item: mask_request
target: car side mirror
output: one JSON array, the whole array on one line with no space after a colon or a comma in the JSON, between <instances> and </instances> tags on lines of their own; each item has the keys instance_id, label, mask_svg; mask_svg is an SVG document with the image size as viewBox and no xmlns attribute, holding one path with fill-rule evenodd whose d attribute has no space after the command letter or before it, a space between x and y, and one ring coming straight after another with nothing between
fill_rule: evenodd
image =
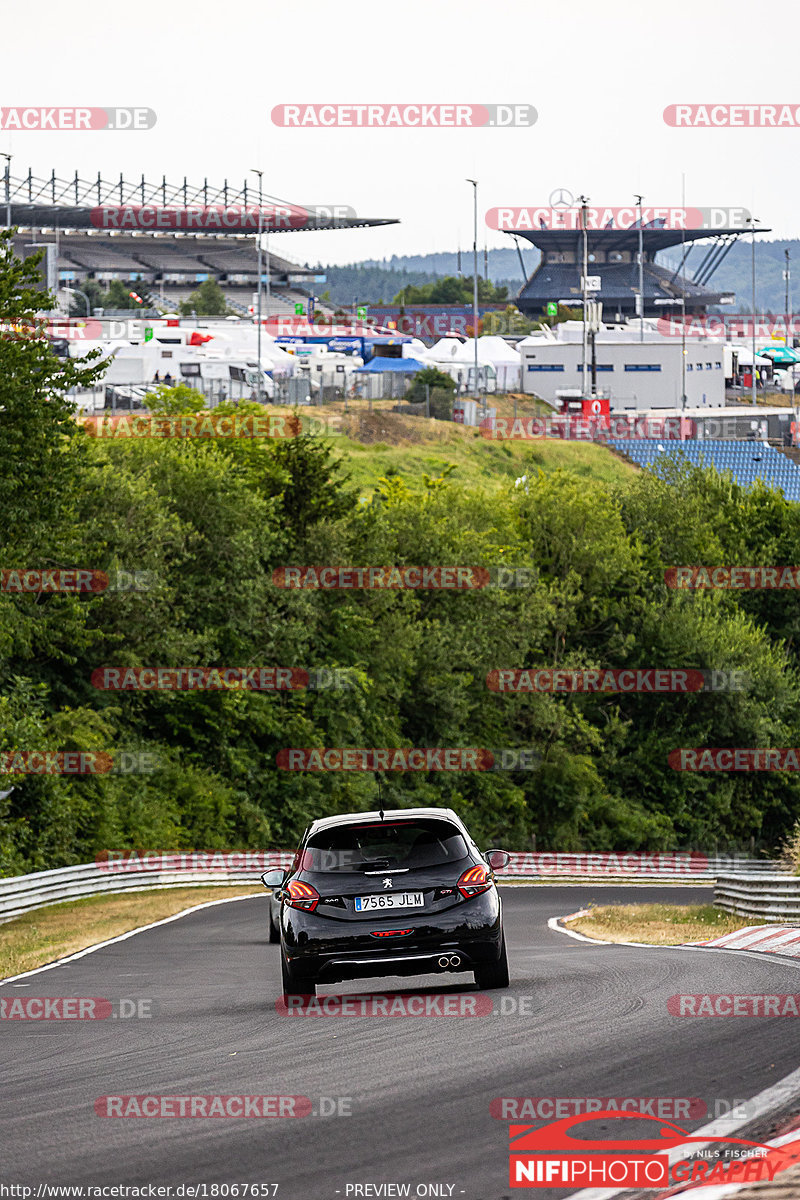
<instances>
[{"instance_id":1,"label":"car side mirror","mask_svg":"<svg viewBox=\"0 0 800 1200\"><path fill-rule=\"evenodd\" d=\"M484 857L493 870L501 870L510 862L510 855L507 851L496 849L491 849L485 852Z\"/></svg>"},{"instance_id":2,"label":"car side mirror","mask_svg":"<svg viewBox=\"0 0 800 1200\"><path fill-rule=\"evenodd\" d=\"M285 873L282 869L274 868L261 874L260 878L265 888L274 889L278 888L282 885Z\"/></svg>"}]
</instances>

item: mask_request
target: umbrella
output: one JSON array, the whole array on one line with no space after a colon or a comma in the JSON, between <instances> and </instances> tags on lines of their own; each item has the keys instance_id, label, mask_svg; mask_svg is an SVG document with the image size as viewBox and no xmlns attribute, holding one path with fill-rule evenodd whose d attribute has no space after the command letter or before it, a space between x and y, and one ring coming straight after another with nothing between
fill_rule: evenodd
<instances>
[{"instance_id":1,"label":"umbrella","mask_svg":"<svg viewBox=\"0 0 800 1200\"><path fill-rule=\"evenodd\" d=\"M776 364L792 364L800 362L800 353L790 348L783 346L776 346L774 347L767 347L759 351L760 355L768 357Z\"/></svg>"}]
</instances>

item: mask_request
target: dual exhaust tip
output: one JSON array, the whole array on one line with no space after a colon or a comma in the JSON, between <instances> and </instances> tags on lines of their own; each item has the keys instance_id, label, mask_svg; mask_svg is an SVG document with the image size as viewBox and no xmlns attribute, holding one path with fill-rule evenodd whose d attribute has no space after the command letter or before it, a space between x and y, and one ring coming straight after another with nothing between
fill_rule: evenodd
<instances>
[{"instance_id":1,"label":"dual exhaust tip","mask_svg":"<svg viewBox=\"0 0 800 1200\"><path fill-rule=\"evenodd\" d=\"M443 955L438 960L438 965L441 970L456 970L462 965L462 957L458 954L452 954L450 955Z\"/></svg>"}]
</instances>

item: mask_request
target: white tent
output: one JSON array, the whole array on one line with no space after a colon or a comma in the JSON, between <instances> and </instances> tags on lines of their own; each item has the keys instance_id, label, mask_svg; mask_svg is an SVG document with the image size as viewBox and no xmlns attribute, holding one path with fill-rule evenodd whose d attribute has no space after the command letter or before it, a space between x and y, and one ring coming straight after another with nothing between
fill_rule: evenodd
<instances>
[{"instance_id":1,"label":"white tent","mask_svg":"<svg viewBox=\"0 0 800 1200\"><path fill-rule=\"evenodd\" d=\"M464 343L456 338L443 338L421 356L421 361L436 367L451 376L462 390L471 385L470 372L474 371L475 357L474 341L470 339ZM482 350L479 339L478 352L479 382L485 384L488 391L492 392L496 391L496 371L491 358Z\"/></svg>"},{"instance_id":2,"label":"white tent","mask_svg":"<svg viewBox=\"0 0 800 1200\"><path fill-rule=\"evenodd\" d=\"M458 360L462 352L464 343L457 336L450 336L442 338L430 348L426 348L424 353L425 357L438 361Z\"/></svg>"},{"instance_id":3,"label":"white tent","mask_svg":"<svg viewBox=\"0 0 800 1200\"><path fill-rule=\"evenodd\" d=\"M501 337L496 335L485 335L478 338L479 359L485 354L494 365L497 375L497 387L499 391L516 391L520 386L521 355L518 351Z\"/></svg>"},{"instance_id":4,"label":"white tent","mask_svg":"<svg viewBox=\"0 0 800 1200\"><path fill-rule=\"evenodd\" d=\"M728 343L728 348L737 353L739 366L752 365L753 357L751 348L740 344L734 344ZM771 366L773 360L756 354L755 361L757 366Z\"/></svg>"}]
</instances>

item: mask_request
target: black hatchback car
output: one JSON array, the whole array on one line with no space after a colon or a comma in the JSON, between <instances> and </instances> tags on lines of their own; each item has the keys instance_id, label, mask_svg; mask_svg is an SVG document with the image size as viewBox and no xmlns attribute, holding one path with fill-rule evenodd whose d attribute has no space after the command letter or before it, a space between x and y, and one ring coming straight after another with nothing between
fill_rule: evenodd
<instances>
[{"instance_id":1,"label":"black hatchback car","mask_svg":"<svg viewBox=\"0 0 800 1200\"><path fill-rule=\"evenodd\" d=\"M283 993L314 995L316 984L366 977L473 971L479 989L507 988L509 977L500 897L492 873L506 864L510 856L503 850L480 851L456 814L447 808L419 808L333 816L313 822L306 830L289 871L270 870L260 877L270 890L270 941L281 941Z\"/></svg>"}]
</instances>

